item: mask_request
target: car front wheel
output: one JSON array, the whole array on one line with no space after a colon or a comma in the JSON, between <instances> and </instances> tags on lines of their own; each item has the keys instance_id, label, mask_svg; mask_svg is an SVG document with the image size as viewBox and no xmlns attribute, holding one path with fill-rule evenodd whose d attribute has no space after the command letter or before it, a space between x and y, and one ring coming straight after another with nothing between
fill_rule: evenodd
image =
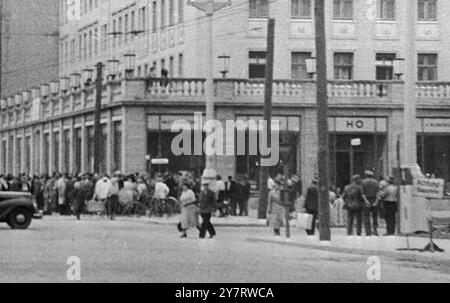
<instances>
[{"instance_id":1,"label":"car front wheel","mask_svg":"<svg viewBox=\"0 0 450 303\"><path fill-rule=\"evenodd\" d=\"M32 214L28 210L20 208L16 209L15 209L11 212L7 222L9 226L13 229L27 229L31 223L32 219Z\"/></svg>"}]
</instances>

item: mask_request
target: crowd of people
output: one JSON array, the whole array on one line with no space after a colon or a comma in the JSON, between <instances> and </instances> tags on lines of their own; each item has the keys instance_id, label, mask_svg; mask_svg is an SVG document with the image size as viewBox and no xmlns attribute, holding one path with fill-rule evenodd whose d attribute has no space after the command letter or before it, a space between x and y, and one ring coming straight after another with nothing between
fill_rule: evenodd
<instances>
[{"instance_id":1,"label":"crowd of people","mask_svg":"<svg viewBox=\"0 0 450 303\"><path fill-rule=\"evenodd\" d=\"M154 178L145 173L124 175L117 171L112 176L86 173L76 175L55 173L51 176L0 175L0 191L30 192L38 209L44 215L50 215L55 212L65 216L75 215L80 220L82 214L89 213L89 203L96 201L105 206L105 211L110 219L114 220L119 208L133 201L143 202L151 196L163 201L171 196L179 201L181 212L181 218L178 227L182 237L187 237L187 229L194 227L199 229L201 238L205 237L207 231L213 238L216 233L210 219L215 213L219 216L248 216L251 187L249 180L245 176L236 181L230 176L224 181L219 174L214 182L204 182L187 172L172 174L158 175ZM379 217L384 218L388 235L395 235L398 189L394 184L392 177L380 181L376 179L372 171L366 171L364 178L358 175L352 176L352 182L342 190L335 187L330 187L330 208L332 224L339 225L346 225L348 235L353 235L356 225L356 235L361 236L363 227L367 236L378 235ZM296 213L298 198L302 196L302 181L296 174L286 178L279 173L276 177L269 177L267 185L269 191L268 200L268 222L272 227L276 236L280 236L280 228L284 226L287 213ZM305 194L302 209L312 217L311 228L306 230L308 235L314 235L319 212L318 199L318 181L314 179ZM199 224L199 217L202 217L203 223Z\"/></svg>"},{"instance_id":2,"label":"crowd of people","mask_svg":"<svg viewBox=\"0 0 450 303\"><path fill-rule=\"evenodd\" d=\"M378 236L379 219L384 218L386 225L386 236L394 235L396 231L396 214L398 210L398 186L395 186L393 176L382 180L377 180L373 172L368 170L363 177L359 175L354 175L350 184L346 186L342 192L339 188L331 187L329 192L330 204L331 223L335 225L346 225L347 232L348 236L353 235L356 226L356 236L361 236L363 227L367 236ZM319 212L318 197L318 180L313 180L305 193L303 208L306 213L312 216L312 221L311 228L306 230L307 235L314 235ZM282 182L277 182L278 184L271 192L272 199L278 195L277 192L282 185ZM279 224L274 224L275 235L279 235Z\"/></svg>"}]
</instances>

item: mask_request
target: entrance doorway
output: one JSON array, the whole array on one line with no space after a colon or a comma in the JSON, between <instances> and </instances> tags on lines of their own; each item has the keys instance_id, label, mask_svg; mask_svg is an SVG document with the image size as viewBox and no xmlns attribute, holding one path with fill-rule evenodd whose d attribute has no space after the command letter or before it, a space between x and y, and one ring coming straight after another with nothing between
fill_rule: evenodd
<instances>
[{"instance_id":1,"label":"entrance doorway","mask_svg":"<svg viewBox=\"0 0 450 303\"><path fill-rule=\"evenodd\" d=\"M372 135L342 135L332 134L330 137L330 175L333 185L342 189L350 183L352 175L358 174L362 176L365 170L372 170L381 178L384 174L384 166L386 154L386 136L374 134ZM360 139L361 144L357 146L351 146L352 139Z\"/></svg>"}]
</instances>

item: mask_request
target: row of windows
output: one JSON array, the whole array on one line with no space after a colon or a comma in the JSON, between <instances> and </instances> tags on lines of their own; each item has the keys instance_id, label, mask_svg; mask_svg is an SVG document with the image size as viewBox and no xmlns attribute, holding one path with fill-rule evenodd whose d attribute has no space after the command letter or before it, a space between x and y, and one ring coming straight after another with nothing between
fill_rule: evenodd
<instances>
[{"instance_id":1,"label":"row of windows","mask_svg":"<svg viewBox=\"0 0 450 303\"><path fill-rule=\"evenodd\" d=\"M353 20L354 8L354 0L333 0L333 18L336 20ZM291 0L291 17L294 19L311 19L313 14L313 0ZM437 0L418 0L418 20L423 21L432 21L437 20ZM379 20L396 20L396 0L377 0L376 5L376 15ZM269 0L249 0L249 18L267 18L269 15Z\"/></svg>"},{"instance_id":2,"label":"row of windows","mask_svg":"<svg viewBox=\"0 0 450 303\"><path fill-rule=\"evenodd\" d=\"M60 2L62 2L60 6L61 10L60 14L61 18L61 22L64 23L68 22L70 17L74 13L73 10L79 11L80 16L81 16L99 7L99 0L63 0ZM75 6L79 6L78 8Z\"/></svg>"},{"instance_id":3,"label":"row of windows","mask_svg":"<svg viewBox=\"0 0 450 303\"><path fill-rule=\"evenodd\" d=\"M24 172L29 173L32 164L35 172L41 172L47 174L51 174L50 165L53 171L70 172L71 164L70 149L73 149L73 173L81 172L82 164L82 142L83 132L81 128L75 128L72 134L70 130L64 130L62 134L62 143L59 132L54 132L52 142L52 150L50 150L50 134L46 132L43 136L43 167L41 167L40 158L41 151L39 147L41 138L40 132L36 132L32 143L32 136L26 136L25 141L20 137L14 140L14 136L9 136L9 141L3 140L1 149L2 153L2 165L0 168L3 172L13 172L15 164L18 172ZM107 163L107 140L110 135L113 144L111 170L116 170L121 169L122 163L122 125L121 121L113 121L109 135L106 124L102 125L101 139L100 143L102 152L100 162L100 167L101 173L106 173ZM87 126L85 130L86 166L86 171L93 172L94 148L94 126ZM31 154L31 144L35 145L35 150ZM62 163L60 163L60 151L62 151ZM13 161L14 157L14 141L15 143L15 162ZM54 155L50 162L50 154Z\"/></svg>"},{"instance_id":4,"label":"row of windows","mask_svg":"<svg viewBox=\"0 0 450 303\"><path fill-rule=\"evenodd\" d=\"M77 60L81 62L87 60L91 60L100 53L105 54L108 48L109 40L114 50L126 44L130 41L134 41L139 34L145 34L148 24L148 11L146 6L137 9L133 8L128 10L123 11L119 14L113 15L111 29L107 23L101 26L95 25L85 29L79 33L78 38L72 38L69 43L67 38L62 39L61 44L61 60L65 68L70 63L75 63ZM159 4L161 14L159 15L161 28L167 27L166 20L166 15L168 12L169 20L168 26L175 26L175 1L178 1L177 10L178 8L178 24L184 21L184 0L168 0L169 5L167 11L166 4L166 0L161 0ZM157 1L153 1L153 15L152 32L156 32L158 27L158 17L156 14L158 7Z\"/></svg>"},{"instance_id":5,"label":"row of windows","mask_svg":"<svg viewBox=\"0 0 450 303\"><path fill-rule=\"evenodd\" d=\"M337 52L333 54L333 63L334 79L339 80L354 80L354 54L350 52ZM437 67L438 61L437 54L428 54L422 53L418 55L418 81L437 81ZM376 80L393 80L393 61L396 57L396 53L377 53L375 58L376 70ZM311 52L291 52L291 71L293 79L310 79L311 75L307 73L306 66L306 60L312 56ZM266 57L266 53L262 51L251 51L249 54L249 78L253 79L257 78L265 78Z\"/></svg>"}]
</instances>

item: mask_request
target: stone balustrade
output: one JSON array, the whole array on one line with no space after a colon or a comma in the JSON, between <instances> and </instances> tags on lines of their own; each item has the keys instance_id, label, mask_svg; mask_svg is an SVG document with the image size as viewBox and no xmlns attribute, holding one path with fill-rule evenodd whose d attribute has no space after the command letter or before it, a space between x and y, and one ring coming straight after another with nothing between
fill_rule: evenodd
<instances>
[{"instance_id":1,"label":"stone balustrade","mask_svg":"<svg viewBox=\"0 0 450 303\"><path fill-rule=\"evenodd\" d=\"M123 103L136 101L143 102L205 102L205 80L198 78L173 78L169 79L153 78L137 78L133 79L109 81L102 86L102 106L109 106L119 102ZM33 122L56 118L61 115L86 111L93 111L95 104L95 86L92 85L83 89L80 88L42 98L37 103L32 100L16 103L14 97L2 99L0 106L0 128L11 128ZM341 104L350 106L354 105L381 106L392 104L402 105L403 101L403 81L328 81L328 94L330 106ZM264 80L232 79L215 79L214 83L215 89L216 102L227 102L239 104L263 103L265 84ZM315 80L273 80L273 103L302 104L309 106L314 106L316 85ZM416 95L419 106L426 105L450 105L450 82L417 82L416 87ZM36 111L35 106L40 106Z\"/></svg>"}]
</instances>

